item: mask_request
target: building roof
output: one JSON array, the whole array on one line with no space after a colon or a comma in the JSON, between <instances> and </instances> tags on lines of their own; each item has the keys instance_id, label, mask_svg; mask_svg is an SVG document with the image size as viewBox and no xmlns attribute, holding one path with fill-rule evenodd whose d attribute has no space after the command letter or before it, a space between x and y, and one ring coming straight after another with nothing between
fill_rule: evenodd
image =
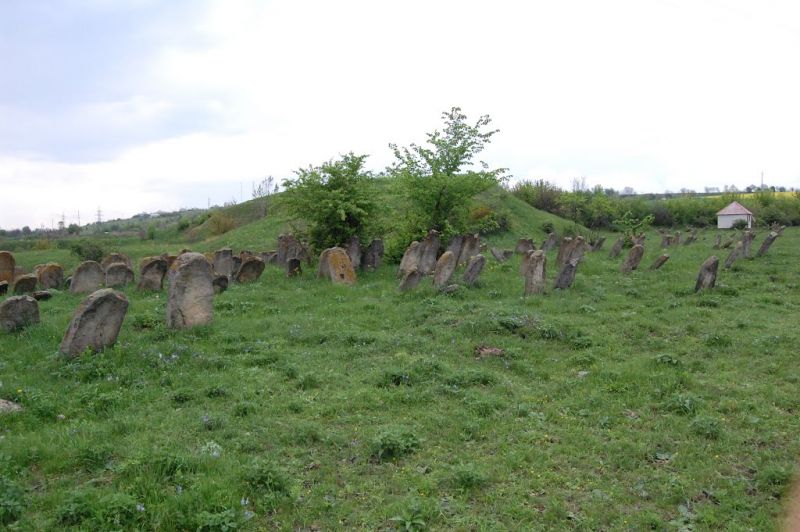
<instances>
[{"instance_id":1,"label":"building roof","mask_svg":"<svg viewBox=\"0 0 800 532\"><path fill-rule=\"evenodd\" d=\"M751 212L738 202L734 201L720 211L715 214L719 215L752 215L753 213Z\"/></svg>"}]
</instances>

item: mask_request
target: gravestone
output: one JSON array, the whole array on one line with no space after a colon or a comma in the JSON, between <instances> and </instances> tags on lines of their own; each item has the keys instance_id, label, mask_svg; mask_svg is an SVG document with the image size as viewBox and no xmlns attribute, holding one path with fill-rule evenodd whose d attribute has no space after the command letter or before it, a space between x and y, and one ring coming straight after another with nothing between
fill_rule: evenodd
<instances>
[{"instance_id":1,"label":"gravestone","mask_svg":"<svg viewBox=\"0 0 800 532\"><path fill-rule=\"evenodd\" d=\"M591 244L591 251L594 252L601 250L603 246L606 239L605 237L600 237Z\"/></svg>"},{"instance_id":2,"label":"gravestone","mask_svg":"<svg viewBox=\"0 0 800 532\"><path fill-rule=\"evenodd\" d=\"M157 291L163 290L163 281L168 269L168 265L166 260L160 257L149 257L142 260L140 268L140 279L138 286L138 290Z\"/></svg>"},{"instance_id":3,"label":"gravestone","mask_svg":"<svg viewBox=\"0 0 800 532\"><path fill-rule=\"evenodd\" d=\"M8 292L9 285L8 281L0 281L0 295L6 295Z\"/></svg>"},{"instance_id":4,"label":"gravestone","mask_svg":"<svg viewBox=\"0 0 800 532\"><path fill-rule=\"evenodd\" d=\"M436 263L440 244L439 232L432 229L420 243L419 250L419 257L417 265L417 269L421 274L426 275L432 274Z\"/></svg>"},{"instance_id":5,"label":"gravestone","mask_svg":"<svg viewBox=\"0 0 800 532\"><path fill-rule=\"evenodd\" d=\"M220 294L227 290L229 285L229 277L225 275L216 273L214 276L212 283L214 294Z\"/></svg>"},{"instance_id":6,"label":"gravestone","mask_svg":"<svg viewBox=\"0 0 800 532\"><path fill-rule=\"evenodd\" d=\"M233 256L232 259L233 264L232 277L238 271L242 264L242 260L240 256Z\"/></svg>"},{"instance_id":7,"label":"gravestone","mask_svg":"<svg viewBox=\"0 0 800 532\"><path fill-rule=\"evenodd\" d=\"M765 255L772 244L779 235L776 231L772 231L765 239L759 249L756 256L761 257Z\"/></svg>"},{"instance_id":8,"label":"gravestone","mask_svg":"<svg viewBox=\"0 0 800 532\"><path fill-rule=\"evenodd\" d=\"M688 245L696 241L697 237L697 230L693 230L687 239L685 240L684 245Z\"/></svg>"},{"instance_id":9,"label":"gravestone","mask_svg":"<svg viewBox=\"0 0 800 532\"><path fill-rule=\"evenodd\" d=\"M24 295L22 296L13 296L0 303L0 330L7 332L12 332L40 322L40 317L38 304L36 299L30 296Z\"/></svg>"},{"instance_id":10,"label":"gravestone","mask_svg":"<svg viewBox=\"0 0 800 532\"><path fill-rule=\"evenodd\" d=\"M524 290L524 295L526 296L544 293L546 277L546 256L543 250L534 251L532 250L526 254L523 262Z\"/></svg>"},{"instance_id":11,"label":"gravestone","mask_svg":"<svg viewBox=\"0 0 800 532\"><path fill-rule=\"evenodd\" d=\"M512 256L514 252L510 250L502 250L495 247L490 247L490 251L494 258L500 263L504 263Z\"/></svg>"},{"instance_id":12,"label":"gravestone","mask_svg":"<svg viewBox=\"0 0 800 532\"><path fill-rule=\"evenodd\" d=\"M609 258L614 258L618 257L621 252L624 245L624 237L619 237L615 242L611 249L609 253Z\"/></svg>"},{"instance_id":13,"label":"gravestone","mask_svg":"<svg viewBox=\"0 0 800 532\"><path fill-rule=\"evenodd\" d=\"M0 281L5 281L11 284L14 282L15 274L15 265L16 267L15 259L12 253L8 251L0 251Z\"/></svg>"},{"instance_id":14,"label":"gravestone","mask_svg":"<svg viewBox=\"0 0 800 532\"><path fill-rule=\"evenodd\" d=\"M711 256L702 264L698 275L695 287L695 293L705 289L709 289L714 287L719 263L719 259L715 256Z\"/></svg>"},{"instance_id":15,"label":"gravestone","mask_svg":"<svg viewBox=\"0 0 800 532\"><path fill-rule=\"evenodd\" d=\"M558 240L557 234L555 232L551 232L545 241L542 246L542 250L548 252L556 247Z\"/></svg>"},{"instance_id":16,"label":"gravestone","mask_svg":"<svg viewBox=\"0 0 800 532\"><path fill-rule=\"evenodd\" d=\"M362 255L361 245L358 236L354 235L349 240L345 248L351 263L354 270L360 268Z\"/></svg>"},{"instance_id":17,"label":"gravestone","mask_svg":"<svg viewBox=\"0 0 800 532\"><path fill-rule=\"evenodd\" d=\"M445 251L437 261L435 267L433 282L435 289L440 290L446 287L457 265L457 259L451 251Z\"/></svg>"},{"instance_id":18,"label":"gravestone","mask_svg":"<svg viewBox=\"0 0 800 532\"><path fill-rule=\"evenodd\" d=\"M39 282L42 288L46 290L49 289L60 289L64 282L64 270L59 264L53 263L48 263L42 266L37 274Z\"/></svg>"},{"instance_id":19,"label":"gravestone","mask_svg":"<svg viewBox=\"0 0 800 532\"><path fill-rule=\"evenodd\" d=\"M644 250L643 245L637 244L632 247L627 256L620 269L621 273L626 274L630 273L637 268L643 256Z\"/></svg>"},{"instance_id":20,"label":"gravestone","mask_svg":"<svg viewBox=\"0 0 800 532\"><path fill-rule=\"evenodd\" d=\"M208 324L213 321L213 268L201 253L190 253L180 255L168 272L168 299L166 313L166 321L167 327L176 329Z\"/></svg>"},{"instance_id":21,"label":"gravestone","mask_svg":"<svg viewBox=\"0 0 800 532\"><path fill-rule=\"evenodd\" d=\"M286 276L291 278L292 277L296 277L302 274L301 260L298 258L292 258L287 261L286 270Z\"/></svg>"},{"instance_id":22,"label":"gravestone","mask_svg":"<svg viewBox=\"0 0 800 532\"><path fill-rule=\"evenodd\" d=\"M679 245L681 242L681 232L677 230L672 240L672 243L675 245Z\"/></svg>"},{"instance_id":23,"label":"gravestone","mask_svg":"<svg viewBox=\"0 0 800 532\"><path fill-rule=\"evenodd\" d=\"M268 265L277 263L277 251L269 251L267 252L263 252L259 254L260 258Z\"/></svg>"},{"instance_id":24,"label":"gravestone","mask_svg":"<svg viewBox=\"0 0 800 532\"><path fill-rule=\"evenodd\" d=\"M554 283L554 289L564 289L569 288L574 281L579 260L571 259L562 266Z\"/></svg>"},{"instance_id":25,"label":"gravestone","mask_svg":"<svg viewBox=\"0 0 800 532\"><path fill-rule=\"evenodd\" d=\"M486 261L485 257L481 253L472 257L469 262L462 278L463 282L468 286L474 285L477 281L485 265Z\"/></svg>"},{"instance_id":26,"label":"gravestone","mask_svg":"<svg viewBox=\"0 0 800 532\"><path fill-rule=\"evenodd\" d=\"M632 240L633 245L642 245L643 247L646 237L646 233L642 233L638 235L633 235Z\"/></svg>"},{"instance_id":27,"label":"gravestone","mask_svg":"<svg viewBox=\"0 0 800 532\"><path fill-rule=\"evenodd\" d=\"M27 274L19 277L15 280L14 287L14 294L17 295L23 294L30 293L35 291L37 286L38 280L37 276L34 274Z\"/></svg>"},{"instance_id":28,"label":"gravestone","mask_svg":"<svg viewBox=\"0 0 800 532\"><path fill-rule=\"evenodd\" d=\"M715 238L715 244L713 245L713 249L720 249L722 240L722 236L721 234L717 234Z\"/></svg>"},{"instance_id":29,"label":"gravestone","mask_svg":"<svg viewBox=\"0 0 800 532\"><path fill-rule=\"evenodd\" d=\"M399 285L399 290L402 292L406 292L414 289L419 283L423 276L418 270L414 269L406 272L403 276Z\"/></svg>"},{"instance_id":30,"label":"gravestone","mask_svg":"<svg viewBox=\"0 0 800 532\"><path fill-rule=\"evenodd\" d=\"M351 285L356 282L356 275L346 251L346 250L340 247L335 247L324 250L320 256L317 278L326 278L335 284L344 284Z\"/></svg>"},{"instance_id":31,"label":"gravestone","mask_svg":"<svg viewBox=\"0 0 800 532\"><path fill-rule=\"evenodd\" d=\"M455 258L457 263L461 253L463 247L464 239L464 235L454 235L450 240L447 246L446 250L451 252Z\"/></svg>"},{"instance_id":32,"label":"gravestone","mask_svg":"<svg viewBox=\"0 0 800 532\"><path fill-rule=\"evenodd\" d=\"M662 235L661 245L660 246L661 248L665 248L669 247L672 242L672 238L670 235L664 234L666 235Z\"/></svg>"},{"instance_id":33,"label":"gravestone","mask_svg":"<svg viewBox=\"0 0 800 532\"><path fill-rule=\"evenodd\" d=\"M105 279L105 275L103 269L100 264L94 261L84 261L75 269L69 289L71 293L78 293L93 292L102 287Z\"/></svg>"},{"instance_id":34,"label":"gravestone","mask_svg":"<svg viewBox=\"0 0 800 532\"><path fill-rule=\"evenodd\" d=\"M253 256L249 256L244 259L243 260L242 264L234 276L234 281L241 283L246 283L253 282L259 279L265 267L264 261L257 257Z\"/></svg>"},{"instance_id":35,"label":"gravestone","mask_svg":"<svg viewBox=\"0 0 800 532\"><path fill-rule=\"evenodd\" d=\"M405 277L406 274L417 269L419 259L420 245L418 241L413 241L405 251L400 263L397 274L398 277Z\"/></svg>"},{"instance_id":36,"label":"gravestone","mask_svg":"<svg viewBox=\"0 0 800 532\"><path fill-rule=\"evenodd\" d=\"M751 255L751 249L753 241L755 237L755 233L749 230L744 232L743 236L741 241L743 245L742 248L742 253L745 258L749 258Z\"/></svg>"},{"instance_id":37,"label":"gravestone","mask_svg":"<svg viewBox=\"0 0 800 532\"><path fill-rule=\"evenodd\" d=\"M570 237L564 237L561 242L558 249L556 260L556 267L559 268L567 261L571 252L573 245L573 239Z\"/></svg>"},{"instance_id":38,"label":"gravestone","mask_svg":"<svg viewBox=\"0 0 800 532\"><path fill-rule=\"evenodd\" d=\"M129 304L125 295L110 288L106 288L97 291L88 296L78 307L62 340L60 351L70 357L75 357L89 348L96 352L113 345L116 341Z\"/></svg>"},{"instance_id":39,"label":"gravestone","mask_svg":"<svg viewBox=\"0 0 800 532\"><path fill-rule=\"evenodd\" d=\"M731 247L734 243L735 242L735 238L730 238L724 242L721 246L721 249L727 249Z\"/></svg>"},{"instance_id":40,"label":"gravestone","mask_svg":"<svg viewBox=\"0 0 800 532\"><path fill-rule=\"evenodd\" d=\"M650 269L653 270L657 270L668 260L670 256L667 254L663 254L657 258L655 262L651 265Z\"/></svg>"},{"instance_id":41,"label":"gravestone","mask_svg":"<svg viewBox=\"0 0 800 532\"><path fill-rule=\"evenodd\" d=\"M291 258L300 258L301 260L308 258L305 247L300 241L291 234L282 234L278 236L278 243L276 260L276 264L285 268L287 261Z\"/></svg>"},{"instance_id":42,"label":"gravestone","mask_svg":"<svg viewBox=\"0 0 800 532\"><path fill-rule=\"evenodd\" d=\"M124 263L118 262L119 263L114 263L107 266L105 272L105 285L108 287L119 287L124 286L134 281L134 271Z\"/></svg>"},{"instance_id":43,"label":"gravestone","mask_svg":"<svg viewBox=\"0 0 800 532\"><path fill-rule=\"evenodd\" d=\"M461 252L458 257L457 262L459 266L468 264L474 256L479 255L481 245L479 235L477 234L465 234L463 237L463 244L461 250Z\"/></svg>"},{"instance_id":44,"label":"gravestone","mask_svg":"<svg viewBox=\"0 0 800 532\"><path fill-rule=\"evenodd\" d=\"M362 268L369 271L373 271L379 268L382 264L384 252L384 245L382 239L373 239L362 256Z\"/></svg>"},{"instance_id":45,"label":"gravestone","mask_svg":"<svg viewBox=\"0 0 800 532\"><path fill-rule=\"evenodd\" d=\"M744 244L740 241L741 242L737 242L733 249L727 258L724 264L724 269L729 269L741 255L743 251Z\"/></svg>"},{"instance_id":46,"label":"gravestone","mask_svg":"<svg viewBox=\"0 0 800 532\"><path fill-rule=\"evenodd\" d=\"M38 301L44 301L48 300L52 298L52 292L45 290L39 290L29 294Z\"/></svg>"},{"instance_id":47,"label":"gravestone","mask_svg":"<svg viewBox=\"0 0 800 532\"><path fill-rule=\"evenodd\" d=\"M535 251L536 249L535 244L531 238L520 238L517 242L515 249L516 253L524 256L529 251Z\"/></svg>"},{"instance_id":48,"label":"gravestone","mask_svg":"<svg viewBox=\"0 0 800 532\"><path fill-rule=\"evenodd\" d=\"M232 278L235 272L234 268L233 251L229 248L223 248L213 253L213 268L216 273L227 276L228 278Z\"/></svg>"},{"instance_id":49,"label":"gravestone","mask_svg":"<svg viewBox=\"0 0 800 532\"><path fill-rule=\"evenodd\" d=\"M171 268L177 259L177 255L165 254L164 253L161 257L165 259L167 263L168 269Z\"/></svg>"},{"instance_id":50,"label":"gravestone","mask_svg":"<svg viewBox=\"0 0 800 532\"><path fill-rule=\"evenodd\" d=\"M131 269L132 265L130 258L126 255L118 252L114 252L104 257L100 265L104 271L111 265L117 263L123 263Z\"/></svg>"}]
</instances>

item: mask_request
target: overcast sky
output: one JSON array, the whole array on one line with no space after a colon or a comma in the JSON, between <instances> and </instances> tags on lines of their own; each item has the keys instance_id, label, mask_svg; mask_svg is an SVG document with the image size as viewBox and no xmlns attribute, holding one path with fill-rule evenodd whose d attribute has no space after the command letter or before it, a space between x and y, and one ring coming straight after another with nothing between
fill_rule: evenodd
<instances>
[{"instance_id":1,"label":"overcast sky","mask_svg":"<svg viewBox=\"0 0 800 532\"><path fill-rule=\"evenodd\" d=\"M508 167L515 179L543 178L569 188L572 178L584 176L588 185L654 191L758 183L763 170L766 183L800 188L800 4L795 1L681 0L451 1L365 1L29 0L0 4L0 228L52 226L64 213L67 223L94 220L99 207L106 219L249 198L252 184L270 174L282 180L299 167L320 163L349 151L370 154L369 165L379 171L392 161L388 143L420 142L441 123L440 112L459 105L471 119L489 113L499 131L483 158L492 166Z\"/></svg>"}]
</instances>

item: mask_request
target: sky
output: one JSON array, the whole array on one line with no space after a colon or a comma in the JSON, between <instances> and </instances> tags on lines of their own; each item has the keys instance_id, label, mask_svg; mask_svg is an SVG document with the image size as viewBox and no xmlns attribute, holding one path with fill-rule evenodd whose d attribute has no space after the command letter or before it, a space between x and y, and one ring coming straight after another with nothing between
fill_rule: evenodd
<instances>
[{"instance_id":1,"label":"sky","mask_svg":"<svg viewBox=\"0 0 800 532\"><path fill-rule=\"evenodd\" d=\"M55 226L63 216L67 224L119 217L251 199L252 184L272 175L279 180L293 176L294 170L351 152L369 154L368 167L379 172L393 161L388 144L423 143L426 133L442 126L441 113L457 105L473 120L487 113L499 131L481 157L492 167L507 167L512 180L545 179L568 189L576 177L592 185L645 192L759 184L763 171L765 184L800 188L800 4L792 0L678 0L450 1L300 0L280 2L249 0L28 0L0 5L0 228Z\"/></svg>"}]
</instances>

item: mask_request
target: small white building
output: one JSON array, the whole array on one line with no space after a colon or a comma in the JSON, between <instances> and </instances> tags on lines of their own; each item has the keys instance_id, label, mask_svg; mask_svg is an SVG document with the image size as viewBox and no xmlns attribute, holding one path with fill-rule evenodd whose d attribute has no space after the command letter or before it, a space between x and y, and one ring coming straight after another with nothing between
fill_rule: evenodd
<instances>
[{"instance_id":1,"label":"small white building","mask_svg":"<svg viewBox=\"0 0 800 532\"><path fill-rule=\"evenodd\" d=\"M754 219L752 211L751 212L738 202L734 201L717 213L718 221L718 228L723 228L725 229L732 228L735 222L739 220L744 220L747 224L747 228L752 228L752 223Z\"/></svg>"}]
</instances>

